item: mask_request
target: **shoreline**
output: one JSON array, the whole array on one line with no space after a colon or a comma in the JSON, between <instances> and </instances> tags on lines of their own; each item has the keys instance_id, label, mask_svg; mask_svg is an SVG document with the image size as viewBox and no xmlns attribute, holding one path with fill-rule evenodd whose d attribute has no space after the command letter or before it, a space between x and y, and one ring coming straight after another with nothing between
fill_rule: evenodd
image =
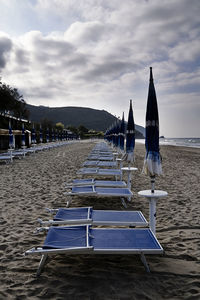
<instances>
[{"instance_id":1,"label":"shoreline","mask_svg":"<svg viewBox=\"0 0 200 300\"><path fill-rule=\"evenodd\" d=\"M165 139L160 139L160 146L169 146L182 147L195 148L200 149L200 138L163 138ZM145 144L145 139L136 139L136 143L141 144ZM192 143L191 144L192 140L197 140L197 143Z\"/></svg>"}]
</instances>

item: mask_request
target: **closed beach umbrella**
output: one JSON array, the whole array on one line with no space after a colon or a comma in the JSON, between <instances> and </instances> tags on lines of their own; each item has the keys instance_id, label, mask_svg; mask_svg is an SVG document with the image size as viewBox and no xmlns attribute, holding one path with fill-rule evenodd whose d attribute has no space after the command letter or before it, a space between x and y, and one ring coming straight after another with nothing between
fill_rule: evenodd
<instances>
[{"instance_id":1,"label":"closed beach umbrella","mask_svg":"<svg viewBox=\"0 0 200 300\"><path fill-rule=\"evenodd\" d=\"M116 142L118 150L120 150L120 131L121 121L119 120L117 120L117 128L116 126L117 134L117 142Z\"/></svg>"},{"instance_id":2,"label":"closed beach umbrella","mask_svg":"<svg viewBox=\"0 0 200 300\"><path fill-rule=\"evenodd\" d=\"M54 131L53 127L51 132L52 142L54 142Z\"/></svg>"},{"instance_id":3,"label":"closed beach umbrella","mask_svg":"<svg viewBox=\"0 0 200 300\"><path fill-rule=\"evenodd\" d=\"M128 162L133 162L134 158L134 154L135 140L135 127L133 113L132 104L132 100L130 100L130 105L128 119L126 134L126 153L125 157Z\"/></svg>"},{"instance_id":4,"label":"closed beach umbrella","mask_svg":"<svg viewBox=\"0 0 200 300\"><path fill-rule=\"evenodd\" d=\"M33 123L31 138L31 142L32 144L36 144L36 135L34 125Z\"/></svg>"},{"instance_id":5,"label":"closed beach umbrella","mask_svg":"<svg viewBox=\"0 0 200 300\"><path fill-rule=\"evenodd\" d=\"M22 145L24 148L25 144L25 134L24 123L22 123Z\"/></svg>"},{"instance_id":6,"label":"closed beach umbrella","mask_svg":"<svg viewBox=\"0 0 200 300\"><path fill-rule=\"evenodd\" d=\"M11 125L11 121L9 119L9 146L10 150L12 148L14 148L14 139Z\"/></svg>"},{"instance_id":7,"label":"closed beach umbrella","mask_svg":"<svg viewBox=\"0 0 200 300\"><path fill-rule=\"evenodd\" d=\"M150 66L150 78L148 94L146 114L146 130L145 141L146 153L143 170L145 174L150 176L151 177L152 187L152 192L154 192L154 188L155 176L158 175L162 174L162 170L161 159L159 151L159 120L157 102L156 94L154 85L153 78L152 68Z\"/></svg>"},{"instance_id":8,"label":"closed beach umbrella","mask_svg":"<svg viewBox=\"0 0 200 300\"><path fill-rule=\"evenodd\" d=\"M119 127L119 122L117 119L115 123L114 134L114 145L117 149L119 145L118 141L119 131L120 128Z\"/></svg>"},{"instance_id":9,"label":"closed beach umbrella","mask_svg":"<svg viewBox=\"0 0 200 300\"><path fill-rule=\"evenodd\" d=\"M44 142L43 141L43 134L41 124L40 126L40 143Z\"/></svg>"},{"instance_id":10,"label":"closed beach umbrella","mask_svg":"<svg viewBox=\"0 0 200 300\"><path fill-rule=\"evenodd\" d=\"M124 111L123 113L122 120L120 126L119 142L119 145L121 152L124 152L124 146L125 130L125 126L124 115Z\"/></svg>"},{"instance_id":11,"label":"closed beach umbrella","mask_svg":"<svg viewBox=\"0 0 200 300\"><path fill-rule=\"evenodd\" d=\"M46 133L46 141L48 144L49 140L49 128L47 128Z\"/></svg>"},{"instance_id":12,"label":"closed beach umbrella","mask_svg":"<svg viewBox=\"0 0 200 300\"><path fill-rule=\"evenodd\" d=\"M58 130L56 128L56 141L58 141L59 140L58 135Z\"/></svg>"}]
</instances>

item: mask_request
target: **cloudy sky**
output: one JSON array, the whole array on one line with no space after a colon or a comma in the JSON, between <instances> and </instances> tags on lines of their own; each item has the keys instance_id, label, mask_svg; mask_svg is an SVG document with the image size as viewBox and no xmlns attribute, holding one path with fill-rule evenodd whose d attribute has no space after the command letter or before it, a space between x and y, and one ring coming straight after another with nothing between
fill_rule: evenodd
<instances>
[{"instance_id":1,"label":"cloudy sky","mask_svg":"<svg viewBox=\"0 0 200 300\"><path fill-rule=\"evenodd\" d=\"M154 80L159 108L160 126L160 134L170 137L200 137L200 43L200 0L63 0L0 0L0 74L2 81L18 89L28 104L43 105L52 107L63 106L80 106L106 110L117 116L121 116L124 110L127 119L129 99L133 99L134 116L136 124L144 126L149 77L149 66L153 67Z\"/></svg>"}]
</instances>

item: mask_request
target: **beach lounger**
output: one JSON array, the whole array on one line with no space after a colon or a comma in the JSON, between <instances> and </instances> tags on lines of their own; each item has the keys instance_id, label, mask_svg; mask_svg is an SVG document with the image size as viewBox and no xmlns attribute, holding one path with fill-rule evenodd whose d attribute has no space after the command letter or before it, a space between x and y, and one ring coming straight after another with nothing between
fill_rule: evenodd
<instances>
[{"instance_id":1,"label":"beach lounger","mask_svg":"<svg viewBox=\"0 0 200 300\"><path fill-rule=\"evenodd\" d=\"M0 161L8 163L6 162L12 162L14 157L9 154L1 154L0 157Z\"/></svg>"},{"instance_id":2,"label":"beach lounger","mask_svg":"<svg viewBox=\"0 0 200 300\"><path fill-rule=\"evenodd\" d=\"M71 182L73 183L66 183L66 187L80 186L89 185L93 185L97 187L126 187L127 185L125 181L121 181L113 180L115 181L109 180L104 180L86 179L76 179Z\"/></svg>"},{"instance_id":3,"label":"beach lounger","mask_svg":"<svg viewBox=\"0 0 200 300\"><path fill-rule=\"evenodd\" d=\"M40 274L48 256L56 254L70 254L68 255L77 254L112 254L110 255L119 254L124 255L139 254L147 272L151 272L146 261L145 254L163 254L163 249L150 229L146 228L133 229L131 228L94 228L89 225L83 225L81 226L76 226L64 227L60 226L56 227L53 226L49 228L45 241L42 247L37 247L26 251L24 255L42 255L42 257L37 271L37 275L41 275Z\"/></svg>"},{"instance_id":4,"label":"beach lounger","mask_svg":"<svg viewBox=\"0 0 200 300\"><path fill-rule=\"evenodd\" d=\"M64 194L68 196L88 196L107 197L119 197L121 200L123 205L126 207L125 199L128 199L126 200L131 201L131 196L132 198L133 194L129 188L106 187L97 187L93 185L89 185L91 186L73 186L71 192L65 192ZM71 199L70 198L67 202L67 207L70 205L71 201Z\"/></svg>"},{"instance_id":5,"label":"beach lounger","mask_svg":"<svg viewBox=\"0 0 200 300\"><path fill-rule=\"evenodd\" d=\"M88 224L98 226L98 225L121 226L140 226L147 227L148 223L141 211L125 211L103 210L95 210L91 207L80 207L78 208L69 208L49 209L49 212L56 213L52 220L44 221L38 219L41 226L58 225L69 225Z\"/></svg>"},{"instance_id":6,"label":"beach lounger","mask_svg":"<svg viewBox=\"0 0 200 300\"><path fill-rule=\"evenodd\" d=\"M117 162L115 161L107 161L91 160L87 160L89 161L85 161L83 164L83 166L89 166L104 167L117 167Z\"/></svg>"},{"instance_id":7,"label":"beach lounger","mask_svg":"<svg viewBox=\"0 0 200 300\"><path fill-rule=\"evenodd\" d=\"M114 160L114 156L112 155L102 155L92 154L90 155L89 155L87 159L89 160L93 160L108 161L112 161Z\"/></svg>"},{"instance_id":8,"label":"beach lounger","mask_svg":"<svg viewBox=\"0 0 200 300\"><path fill-rule=\"evenodd\" d=\"M120 177L122 176L122 172L121 169L109 169L93 168L82 168L76 173L78 174L85 175L108 176L116 176L114 177L120 176Z\"/></svg>"}]
</instances>

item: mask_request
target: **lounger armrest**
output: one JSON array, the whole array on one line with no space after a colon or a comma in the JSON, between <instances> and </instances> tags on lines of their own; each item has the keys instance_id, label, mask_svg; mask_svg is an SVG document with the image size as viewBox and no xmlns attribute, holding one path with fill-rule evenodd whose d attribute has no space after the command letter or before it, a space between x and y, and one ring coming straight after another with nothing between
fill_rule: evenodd
<instances>
[{"instance_id":1,"label":"lounger armrest","mask_svg":"<svg viewBox=\"0 0 200 300\"><path fill-rule=\"evenodd\" d=\"M58 212L59 209L53 209L45 208L46 211L53 214L57 212Z\"/></svg>"},{"instance_id":2,"label":"lounger armrest","mask_svg":"<svg viewBox=\"0 0 200 300\"><path fill-rule=\"evenodd\" d=\"M65 188L71 188L75 185L72 184L69 184L65 183Z\"/></svg>"},{"instance_id":3,"label":"lounger armrest","mask_svg":"<svg viewBox=\"0 0 200 300\"><path fill-rule=\"evenodd\" d=\"M48 226L55 225L79 225L77 224L85 225L92 224L93 221L90 217L89 219L69 220L55 220L43 221L39 224L44 225L50 225Z\"/></svg>"},{"instance_id":4,"label":"lounger armrest","mask_svg":"<svg viewBox=\"0 0 200 300\"><path fill-rule=\"evenodd\" d=\"M42 219L38 219L37 221L39 222L41 226L46 225L51 225L55 224L54 221L54 220L43 221Z\"/></svg>"},{"instance_id":5,"label":"lounger armrest","mask_svg":"<svg viewBox=\"0 0 200 300\"><path fill-rule=\"evenodd\" d=\"M36 228L36 231L35 229L34 234L37 234L43 232L47 232L49 229L49 227L38 227L40 228Z\"/></svg>"},{"instance_id":6,"label":"lounger armrest","mask_svg":"<svg viewBox=\"0 0 200 300\"><path fill-rule=\"evenodd\" d=\"M78 253L88 253L89 251L93 251L93 246L88 246L90 247L73 247L69 248L53 249L44 249L41 247L37 248L33 248L29 250L27 250L24 254L25 256L30 255L47 254L51 255L49 254L69 253L73 254Z\"/></svg>"}]
</instances>

